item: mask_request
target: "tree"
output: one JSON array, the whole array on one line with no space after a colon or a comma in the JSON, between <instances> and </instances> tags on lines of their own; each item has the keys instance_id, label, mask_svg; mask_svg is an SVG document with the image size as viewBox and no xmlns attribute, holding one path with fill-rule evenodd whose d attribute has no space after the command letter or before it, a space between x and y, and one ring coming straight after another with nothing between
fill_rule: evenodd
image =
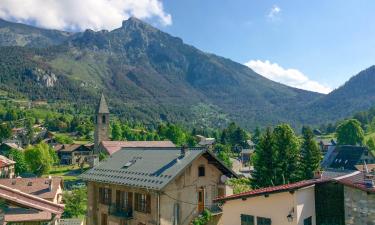
<instances>
[{"instance_id":1,"label":"tree","mask_svg":"<svg viewBox=\"0 0 375 225\"><path fill-rule=\"evenodd\" d=\"M300 150L299 141L292 128L287 124L281 124L275 128L273 133L275 152L277 152L277 160L276 158L277 164L276 166L277 170L277 177L275 185L284 184L297 181L299 176L298 163L299 162Z\"/></svg>"},{"instance_id":2,"label":"tree","mask_svg":"<svg viewBox=\"0 0 375 225\"><path fill-rule=\"evenodd\" d=\"M33 141L34 135L34 130L33 126L35 121L34 122L33 118L27 118L25 121L25 127L26 133L25 140L25 144L29 144Z\"/></svg>"},{"instance_id":3,"label":"tree","mask_svg":"<svg viewBox=\"0 0 375 225\"><path fill-rule=\"evenodd\" d=\"M261 132L259 128L260 127L256 127L254 131L254 133L252 137L252 140L255 145L257 145L259 142L261 136Z\"/></svg>"},{"instance_id":4,"label":"tree","mask_svg":"<svg viewBox=\"0 0 375 225\"><path fill-rule=\"evenodd\" d=\"M54 163L54 157L51 153L51 151L53 151L48 144L44 143L41 143L34 146L32 146L28 147L25 151L25 159L30 171L39 176L48 173Z\"/></svg>"},{"instance_id":5,"label":"tree","mask_svg":"<svg viewBox=\"0 0 375 225\"><path fill-rule=\"evenodd\" d=\"M11 137L12 133L11 127L10 127L8 123L4 123L0 124L0 141L2 141L6 139Z\"/></svg>"},{"instance_id":6,"label":"tree","mask_svg":"<svg viewBox=\"0 0 375 225\"><path fill-rule=\"evenodd\" d=\"M369 149L371 151L375 153L375 142L373 138L369 138L366 143L366 145Z\"/></svg>"},{"instance_id":7,"label":"tree","mask_svg":"<svg viewBox=\"0 0 375 225\"><path fill-rule=\"evenodd\" d=\"M266 187L275 185L276 178L277 152L275 151L273 134L271 128L267 128L264 134L260 138L258 145L256 147L254 158L254 169L253 180L252 184L254 188Z\"/></svg>"},{"instance_id":8,"label":"tree","mask_svg":"<svg viewBox=\"0 0 375 225\"><path fill-rule=\"evenodd\" d=\"M55 138L56 142L60 143L61 144L72 144L73 142L73 138L71 136L64 134L56 134L54 138Z\"/></svg>"},{"instance_id":9,"label":"tree","mask_svg":"<svg viewBox=\"0 0 375 225\"><path fill-rule=\"evenodd\" d=\"M237 194L251 190L251 181L249 178L243 177L241 178L232 178L227 180L226 183L228 185L233 188L233 194Z\"/></svg>"},{"instance_id":10,"label":"tree","mask_svg":"<svg viewBox=\"0 0 375 225\"><path fill-rule=\"evenodd\" d=\"M18 175L23 173L27 171L27 164L26 162L24 153L22 151L15 149L11 149L8 154L7 157L12 159L12 160L16 162L15 167L15 173Z\"/></svg>"},{"instance_id":11,"label":"tree","mask_svg":"<svg viewBox=\"0 0 375 225\"><path fill-rule=\"evenodd\" d=\"M301 179L312 179L314 175L314 172L320 169L320 164L322 157L321 152L314 138L313 132L310 127L303 127L302 131L303 137L303 142L301 150L301 162L300 166L301 172Z\"/></svg>"},{"instance_id":12,"label":"tree","mask_svg":"<svg viewBox=\"0 0 375 225\"><path fill-rule=\"evenodd\" d=\"M230 146L227 145L217 144L215 146L215 152L217 152L217 157L226 165L230 168L232 168L232 162L230 160Z\"/></svg>"},{"instance_id":13,"label":"tree","mask_svg":"<svg viewBox=\"0 0 375 225\"><path fill-rule=\"evenodd\" d=\"M85 215L87 206L87 190L84 186L83 188L79 188L75 189L69 192L64 192L63 197L63 198L65 205L63 216L63 218L77 218L77 217Z\"/></svg>"},{"instance_id":14,"label":"tree","mask_svg":"<svg viewBox=\"0 0 375 225\"><path fill-rule=\"evenodd\" d=\"M113 123L112 126L112 140L122 140L122 129L120 123L119 125L119 121L118 123L117 121Z\"/></svg>"},{"instance_id":15,"label":"tree","mask_svg":"<svg viewBox=\"0 0 375 225\"><path fill-rule=\"evenodd\" d=\"M362 145L364 138L364 132L359 121L355 119L348 119L350 120L346 120L339 124L336 130L337 141L339 145Z\"/></svg>"}]
</instances>

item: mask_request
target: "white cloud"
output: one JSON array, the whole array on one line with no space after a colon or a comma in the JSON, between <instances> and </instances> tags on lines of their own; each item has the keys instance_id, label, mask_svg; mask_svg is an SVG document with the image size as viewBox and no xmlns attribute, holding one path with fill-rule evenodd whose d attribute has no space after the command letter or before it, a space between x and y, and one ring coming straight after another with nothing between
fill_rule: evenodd
<instances>
[{"instance_id":1,"label":"white cloud","mask_svg":"<svg viewBox=\"0 0 375 225\"><path fill-rule=\"evenodd\" d=\"M121 26L121 21L133 16L142 19L147 19L156 18L161 25L172 25L172 20L171 15L165 12L161 0L0 0L0 18L21 22L31 22L38 26L47 28L73 30L83 30L89 28L95 30L107 29L110 30Z\"/></svg>"},{"instance_id":2,"label":"white cloud","mask_svg":"<svg viewBox=\"0 0 375 225\"><path fill-rule=\"evenodd\" d=\"M274 4L267 15L268 18L272 20L276 20L281 11L281 8L279 6L275 5Z\"/></svg>"},{"instance_id":3,"label":"white cloud","mask_svg":"<svg viewBox=\"0 0 375 225\"><path fill-rule=\"evenodd\" d=\"M252 60L244 64L253 70L257 73L271 80L294 87L306 90L318 92L327 94L333 90L329 87L319 83L316 81L311 80L304 74L300 71L296 69L286 69L282 67L276 63L272 63L268 60L264 61L258 60Z\"/></svg>"}]
</instances>

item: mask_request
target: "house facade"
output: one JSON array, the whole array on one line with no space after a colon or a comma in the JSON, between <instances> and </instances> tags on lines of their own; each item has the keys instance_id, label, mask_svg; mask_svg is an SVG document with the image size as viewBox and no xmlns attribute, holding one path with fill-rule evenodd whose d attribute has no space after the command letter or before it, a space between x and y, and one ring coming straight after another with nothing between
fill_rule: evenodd
<instances>
[{"instance_id":1,"label":"house facade","mask_svg":"<svg viewBox=\"0 0 375 225\"><path fill-rule=\"evenodd\" d=\"M221 214L221 210L213 201L216 197L231 194L229 189L224 183L224 178L237 176L224 165L210 152L202 148L185 149L175 148L141 148L137 149L131 148L118 151L96 167L84 173L81 178L87 181L88 191L88 211L87 222L92 225L131 224L139 225L144 224L177 225L189 225L193 219L207 208L213 212L217 221Z\"/></svg>"},{"instance_id":2,"label":"house facade","mask_svg":"<svg viewBox=\"0 0 375 225\"><path fill-rule=\"evenodd\" d=\"M374 174L367 172L362 172L357 171L344 174L337 173L338 176L329 177L329 176L295 183L259 189L235 195L225 196L214 201L222 203L223 214L218 224L223 225L241 224L242 225L269 225L273 224L277 225L282 224L309 225L369 225L375 224L375 199Z\"/></svg>"},{"instance_id":3,"label":"house facade","mask_svg":"<svg viewBox=\"0 0 375 225\"><path fill-rule=\"evenodd\" d=\"M0 155L0 178L14 178L15 176L15 166L16 162L12 160L7 158L7 157Z\"/></svg>"},{"instance_id":4,"label":"house facade","mask_svg":"<svg viewBox=\"0 0 375 225\"><path fill-rule=\"evenodd\" d=\"M65 144L61 145L55 145L54 148L57 153L58 156L61 164L67 165L78 164L82 161L80 160L86 161L86 158L88 158L93 155L93 150L92 146L88 145L78 144Z\"/></svg>"},{"instance_id":5,"label":"house facade","mask_svg":"<svg viewBox=\"0 0 375 225\"><path fill-rule=\"evenodd\" d=\"M304 181L288 185L284 185L256 190L236 195L220 198L216 201L222 202L223 215L218 223L220 225L232 225L236 224L240 225L269 225L273 224L278 225L286 224L297 225L316 225L315 202L315 181Z\"/></svg>"}]
</instances>

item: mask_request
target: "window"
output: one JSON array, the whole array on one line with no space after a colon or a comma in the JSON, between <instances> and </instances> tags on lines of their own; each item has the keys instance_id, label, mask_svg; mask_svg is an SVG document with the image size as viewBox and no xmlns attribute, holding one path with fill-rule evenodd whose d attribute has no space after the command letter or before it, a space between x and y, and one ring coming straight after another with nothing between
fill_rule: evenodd
<instances>
[{"instance_id":1,"label":"window","mask_svg":"<svg viewBox=\"0 0 375 225\"><path fill-rule=\"evenodd\" d=\"M111 198L112 194L111 193L111 189L107 188L99 188L99 201L101 204L110 205L111 203Z\"/></svg>"},{"instance_id":2,"label":"window","mask_svg":"<svg viewBox=\"0 0 375 225\"><path fill-rule=\"evenodd\" d=\"M205 167L203 166L199 166L198 169L198 176L201 177L205 176Z\"/></svg>"},{"instance_id":3,"label":"window","mask_svg":"<svg viewBox=\"0 0 375 225\"><path fill-rule=\"evenodd\" d=\"M151 211L151 199L150 195L135 193L135 210L139 212L148 213L152 212Z\"/></svg>"},{"instance_id":4,"label":"window","mask_svg":"<svg viewBox=\"0 0 375 225\"><path fill-rule=\"evenodd\" d=\"M106 116L104 115L102 115L102 123L105 124L106 122Z\"/></svg>"},{"instance_id":5,"label":"window","mask_svg":"<svg viewBox=\"0 0 375 225\"><path fill-rule=\"evenodd\" d=\"M271 225L271 220L270 218L258 217L257 218L257 225Z\"/></svg>"},{"instance_id":6,"label":"window","mask_svg":"<svg viewBox=\"0 0 375 225\"><path fill-rule=\"evenodd\" d=\"M126 192L118 190L116 192L116 208L119 210L131 210L132 208L132 193L130 192Z\"/></svg>"},{"instance_id":7,"label":"window","mask_svg":"<svg viewBox=\"0 0 375 225\"><path fill-rule=\"evenodd\" d=\"M304 219L304 225L312 225L312 217L307 217L309 218Z\"/></svg>"},{"instance_id":8,"label":"window","mask_svg":"<svg viewBox=\"0 0 375 225\"><path fill-rule=\"evenodd\" d=\"M241 225L254 225L254 216L243 214L241 214Z\"/></svg>"}]
</instances>

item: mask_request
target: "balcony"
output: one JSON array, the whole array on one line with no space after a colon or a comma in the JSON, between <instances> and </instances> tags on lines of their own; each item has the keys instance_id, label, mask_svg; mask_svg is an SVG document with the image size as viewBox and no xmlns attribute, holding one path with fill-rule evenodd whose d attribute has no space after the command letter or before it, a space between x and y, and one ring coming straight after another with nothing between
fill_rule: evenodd
<instances>
[{"instance_id":1,"label":"balcony","mask_svg":"<svg viewBox=\"0 0 375 225\"><path fill-rule=\"evenodd\" d=\"M222 207L221 205L216 203L206 207L212 214L213 215L217 215L222 214Z\"/></svg>"},{"instance_id":2,"label":"balcony","mask_svg":"<svg viewBox=\"0 0 375 225\"><path fill-rule=\"evenodd\" d=\"M119 207L115 204L111 204L110 206L109 204L108 210L109 215L114 216L120 218L128 219L132 219L133 217L133 211L131 207L130 207L126 209Z\"/></svg>"}]
</instances>

